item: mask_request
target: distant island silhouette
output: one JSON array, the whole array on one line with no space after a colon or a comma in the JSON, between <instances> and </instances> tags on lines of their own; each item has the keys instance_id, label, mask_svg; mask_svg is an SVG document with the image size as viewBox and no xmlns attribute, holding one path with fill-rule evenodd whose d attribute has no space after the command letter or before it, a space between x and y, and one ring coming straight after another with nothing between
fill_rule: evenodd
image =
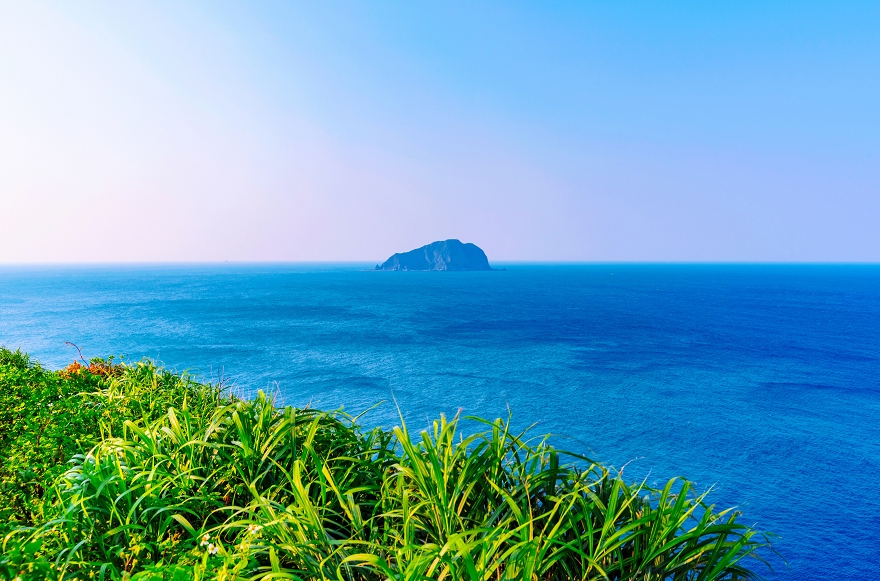
<instances>
[{"instance_id":1,"label":"distant island silhouette","mask_svg":"<svg viewBox=\"0 0 880 581\"><path fill-rule=\"evenodd\" d=\"M375 267L376 270L393 271L484 271L493 270L484 251L474 244L470 243L463 243L456 239L451 239L443 241L437 241L416 249L407 252L394 254L382 264Z\"/></svg>"}]
</instances>

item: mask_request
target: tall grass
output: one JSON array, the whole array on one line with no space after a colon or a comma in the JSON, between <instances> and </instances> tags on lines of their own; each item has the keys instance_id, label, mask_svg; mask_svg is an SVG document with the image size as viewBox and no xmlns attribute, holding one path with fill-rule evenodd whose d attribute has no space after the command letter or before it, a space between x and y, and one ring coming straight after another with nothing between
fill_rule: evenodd
<instances>
[{"instance_id":1,"label":"tall grass","mask_svg":"<svg viewBox=\"0 0 880 581\"><path fill-rule=\"evenodd\" d=\"M152 421L166 414L169 408L186 405L192 414L209 416L216 410L221 397L217 386L204 385L183 374L173 374L148 361L130 365L120 365L98 359L88 362L75 362L61 371L47 371L20 351L11 351L0 347L0 538L16 525L31 525L39 516L45 492L67 468L67 460L77 453L86 453L106 436L121 434L125 420Z\"/></svg>"},{"instance_id":2,"label":"tall grass","mask_svg":"<svg viewBox=\"0 0 880 581\"><path fill-rule=\"evenodd\" d=\"M3 540L0 574L25 579L288 579L350 581L385 580L709 580L757 578L752 568L768 545L766 536L740 523L736 510L717 510L685 480L673 479L662 490L627 482L614 470L555 449L548 441L513 432L509 421L441 417L427 430L412 434L403 421L394 430L365 429L346 413L277 407L262 393L249 402L221 396L215 385L195 390L189 380L173 383L155 366L141 364L107 374L89 397L105 402L127 400L137 384L143 399L115 429L103 429L94 447L73 455L67 468L45 493L37 520L10 532Z\"/></svg>"}]
</instances>

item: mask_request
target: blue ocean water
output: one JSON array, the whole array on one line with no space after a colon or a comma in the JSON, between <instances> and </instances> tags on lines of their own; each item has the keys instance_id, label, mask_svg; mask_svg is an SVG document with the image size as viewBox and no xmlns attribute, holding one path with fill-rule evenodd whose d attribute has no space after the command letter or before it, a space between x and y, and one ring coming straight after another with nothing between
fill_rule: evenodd
<instances>
[{"instance_id":1,"label":"blue ocean water","mask_svg":"<svg viewBox=\"0 0 880 581\"><path fill-rule=\"evenodd\" d=\"M627 469L627 475L658 484L682 474L704 489L713 487L716 504L740 506L746 521L781 535L775 545L788 564L776 559L768 578L781 580L880 579L880 267L847 265L508 265L505 271L470 273L396 273L367 271L365 265L266 265L95 267L5 267L0 270L0 343L30 352L49 368L71 363L76 353L65 341L77 343L86 356L124 354L129 360L152 356L177 370L189 369L205 378L229 377L241 391L270 390L286 403L360 412L383 400L387 402L365 416L368 423L390 426L399 423L397 405L410 425L421 426L441 412L513 417L518 426L536 424L535 433L558 433L557 445Z\"/></svg>"}]
</instances>

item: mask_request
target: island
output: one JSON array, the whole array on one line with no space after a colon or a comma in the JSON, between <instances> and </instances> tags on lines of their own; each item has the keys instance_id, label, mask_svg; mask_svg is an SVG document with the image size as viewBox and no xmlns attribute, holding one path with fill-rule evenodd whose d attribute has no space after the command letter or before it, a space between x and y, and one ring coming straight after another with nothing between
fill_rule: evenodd
<instances>
[{"instance_id":1,"label":"island","mask_svg":"<svg viewBox=\"0 0 880 581\"><path fill-rule=\"evenodd\" d=\"M380 265L376 265L375 270L394 271L486 271L493 270L484 251L474 244L470 243L463 243L456 239L449 239L444 241L437 241L416 249L407 252L394 254L390 258Z\"/></svg>"}]
</instances>

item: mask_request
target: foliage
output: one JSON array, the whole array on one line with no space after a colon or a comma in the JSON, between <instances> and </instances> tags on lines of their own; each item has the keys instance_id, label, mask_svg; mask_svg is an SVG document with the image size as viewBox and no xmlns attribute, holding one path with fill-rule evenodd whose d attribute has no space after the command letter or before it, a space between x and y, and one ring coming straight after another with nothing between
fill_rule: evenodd
<instances>
[{"instance_id":1,"label":"foliage","mask_svg":"<svg viewBox=\"0 0 880 581\"><path fill-rule=\"evenodd\" d=\"M65 461L76 452L89 449L98 442L99 421L102 410L87 405L80 393L96 389L97 383L92 375L87 373L62 374L49 372L30 362L28 356L18 351L1 350L0 355L0 461L0 533L16 523L31 523L39 507L44 492L65 469Z\"/></svg>"},{"instance_id":2,"label":"foliage","mask_svg":"<svg viewBox=\"0 0 880 581\"><path fill-rule=\"evenodd\" d=\"M342 413L277 407L262 393L249 402L221 396L218 386L204 386L146 363L119 365L98 361L112 371L93 377L47 372L15 353L0 351L0 390L13 389L13 378L42 381L67 397L94 404L78 408L93 430L88 441L84 427L64 471L45 487L39 510L3 539L0 574L25 579L154 579L451 580L711 580L756 578L747 565L768 544L765 536L739 523L737 511L716 511L686 480L673 479L661 491L625 482L619 474L586 459L555 450L546 439L526 440L527 434L512 434L509 422L440 417L430 429L413 435L403 422L391 431L361 428L356 419Z\"/></svg>"},{"instance_id":3,"label":"foliage","mask_svg":"<svg viewBox=\"0 0 880 581\"><path fill-rule=\"evenodd\" d=\"M197 413L206 414L214 411L219 395L218 388L200 384L185 375L176 375L156 367L154 363L144 362L129 366L99 359L83 364L77 361L58 372L47 371L21 352L0 348L0 536L16 525L30 525L37 519L44 493L67 468L67 462L74 454L87 452L104 437L119 433L126 420L152 421L166 413L169 406L179 407L187 399L189 408Z\"/></svg>"}]
</instances>

